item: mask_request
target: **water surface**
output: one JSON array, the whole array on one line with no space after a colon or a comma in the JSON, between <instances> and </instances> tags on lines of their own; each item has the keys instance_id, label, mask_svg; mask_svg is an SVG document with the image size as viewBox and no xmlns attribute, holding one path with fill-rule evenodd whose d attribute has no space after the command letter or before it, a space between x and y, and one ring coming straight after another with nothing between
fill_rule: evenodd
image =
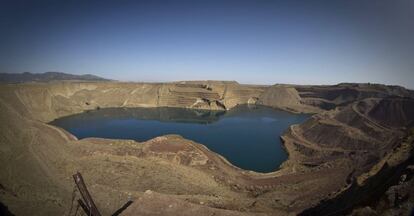
<instances>
[{"instance_id":1,"label":"water surface","mask_svg":"<svg viewBox=\"0 0 414 216\"><path fill-rule=\"evenodd\" d=\"M139 141L144 141L159 136L169 134L177 134L205 145L211 150L223 156L233 164L244 169L260 172L270 172L276 170L282 162L287 159L287 154L281 145L280 137L290 125L303 122L309 115L290 113L265 107L256 107L239 106L227 112L207 111L177 108L115 108L96 110L61 118L50 123L60 127L70 132L80 139L87 137L95 137L121 139L131 139Z\"/></svg>"}]
</instances>

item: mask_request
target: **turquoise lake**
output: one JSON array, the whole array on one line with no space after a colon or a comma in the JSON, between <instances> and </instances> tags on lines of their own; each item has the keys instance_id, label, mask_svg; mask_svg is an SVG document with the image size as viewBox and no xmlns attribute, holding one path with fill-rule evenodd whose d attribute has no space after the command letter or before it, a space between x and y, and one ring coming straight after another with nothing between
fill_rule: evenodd
<instances>
[{"instance_id":1,"label":"turquoise lake","mask_svg":"<svg viewBox=\"0 0 414 216\"><path fill-rule=\"evenodd\" d=\"M205 145L211 150L223 156L234 165L244 169L259 172L268 172L275 171L287 158L287 154L282 145L280 137L291 125L304 122L309 116L304 114L294 114L266 107L258 106L251 107L245 106L239 106L227 111L211 111L176 108L110 108L90 111L54 120L51 124L65 129L80 139L88 137L94 137L120 139L132 139L138 141L145 141L158 136L169 134L177 134Z\"/></svg>"}]
</instances>

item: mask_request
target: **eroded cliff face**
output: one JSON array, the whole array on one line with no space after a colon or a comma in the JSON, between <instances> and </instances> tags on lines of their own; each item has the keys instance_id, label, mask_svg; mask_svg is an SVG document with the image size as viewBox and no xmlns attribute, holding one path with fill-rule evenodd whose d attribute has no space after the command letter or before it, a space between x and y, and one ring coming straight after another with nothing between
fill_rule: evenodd
<instances>
[{"instance_id":1,"label":"eroded cliff face","mask_svg":"<svg viewBox=\"0 0 414 216\"><path fill-rule=\"evenodd\" d=\"M385 167L396 167L406 162L412 154L396 154L414 121L412 92L400 87L354 84L342 84L334 86L298 86L286 85L264 86L241 85L234 82L200 81L171 83L65 82L0 85L0 163L4 166L0 170L0 201L17 215L69 214L73 187L71 175L77 171L82 173L99 209L105 214L111 214L132 197L136 201L124 215L179 214L193 210L206 215L265 214L296 214L313 207L312 211L327 213L317 208L322 200L332 200L356 188L362 188L375 181ZM219 155L210 151L202 145L178 136L163 136L140 143L129 140L117 140L90 138L79 140L64 130L46 124L53 119L91 109L110 107L150 107L163 106L222 110L246 103L264 105L295 112L317 113L302 125L293 125L282 138L290 157L277 172L264 174L241 170L233 166ZM340 204L333 202L323 205L331 207ZM393 157L397 157L393 164L386 161ZM413 145L405 145L409 153Z\"/></svg>"},{"instance_id":2,"label":"eroded cliff face","mask_svg":"<svg viewBox=\"0 0 414 216\"><path fill-rule=\"evenodd\" d=\"M323 110L317 106L312 105L308 105L302 102L302 98L301 98L297 89L292 86L276 85L268 88L259 96L257 103L263 105L282 109L293 112L316 113Z\"/></svg>"},{"instance_id":3,"label":"eroded cliff face","mask_svg":"<svg viewBox=\"0 0 414 216\"><path fill-rule=\"evenodd\" d=\"M246 104L250 98L256 98L263 92L265 87L257 86L242 85L231 82L210 82L202 83L192 82L170 83L128 83L106 82L83 82L79 83L73 82L56 82L52 83L44 83L13 85L6 85L2 86L2 91L3 97L9 98L14 105L23 109L21 112L35 119L42 121L47 122L59 117L93 109L111 107L177 107L216 110L221 110L230 109L239 104Z\"/></svg>"}]
</instances>

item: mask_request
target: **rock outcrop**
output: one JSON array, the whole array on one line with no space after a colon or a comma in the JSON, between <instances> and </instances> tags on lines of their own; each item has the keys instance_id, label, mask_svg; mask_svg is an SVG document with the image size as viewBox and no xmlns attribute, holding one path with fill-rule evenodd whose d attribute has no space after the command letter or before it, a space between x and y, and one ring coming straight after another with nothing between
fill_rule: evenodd
<instances>
[{"instance_id":1,"label":"rock outcrop","mask_svg":"<svg viewBox=\"0 0 414 216\"><path fill-rule=\"evenodd\" d=\"M258 104L282 109L287 110L293 112L307 112L305 113L313 112L317 112L321 110L315 106L311 106L301 103L301 98L298 91L294 87L290 86L276 85L268 88L260 95L258 100Z\"/></svg>"}]
</instances>

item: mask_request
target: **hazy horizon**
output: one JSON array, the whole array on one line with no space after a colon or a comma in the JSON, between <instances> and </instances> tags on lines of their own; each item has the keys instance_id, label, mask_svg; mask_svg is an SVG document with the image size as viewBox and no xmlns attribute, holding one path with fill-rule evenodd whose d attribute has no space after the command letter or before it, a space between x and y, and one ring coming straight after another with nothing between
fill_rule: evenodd
<instances>
[{"instance_id":1,"label":"hazy horizon","mask_svg":"<svg viewBox=\"0 0 414 216\"><path fill-rule=\"evenodd\" d=\"M106 79L113 81L120 82L132 82L141 83L139 82L146 83L162 83L173 82L194 81L235 81L239 83L239 84L256 85L279 85L277 84L286 85L333 85L349 83L352 84L379 84L381 85L400 86L410 90L414 90L414 88L410 88L405 86L394 84L389 84L373 82L348 82L326 83L327 84L319 83L304 84L294 83L260 83L250 82L252 83L244 82L240 82L234 79L232 80L207 79L201 80L202 79L194 80L196 79L188 80L190 79L182 80L119 80L108 77L99 76L95 74L89 73L85 73L75 74L66 72L58 71L54 71L38 72L40 73L26 71L24 72L18 72L14 73L0 72L0 74L22 74L28 72L32 74L41 74L50 72L55 73L60 73L76 75L93 75Z\"/></svg>"},{"instance_id":2,"label":"hazy horizon","mask_svg":"<svg viewBox=\"0 0 414 216\"><path fill-rule=\"evenodd\" d=\"M335 84L347 82L398 85L414 90L414 27L414 2L410 1L265 1L95 1L5 1L0 9L0 73L11 73L56 71L74 74L90 74L121 81L162 82L188 80L234 80L240 83L253 84L274 84L278 83L301 84Z\"/></svg>"}]
</instances>

